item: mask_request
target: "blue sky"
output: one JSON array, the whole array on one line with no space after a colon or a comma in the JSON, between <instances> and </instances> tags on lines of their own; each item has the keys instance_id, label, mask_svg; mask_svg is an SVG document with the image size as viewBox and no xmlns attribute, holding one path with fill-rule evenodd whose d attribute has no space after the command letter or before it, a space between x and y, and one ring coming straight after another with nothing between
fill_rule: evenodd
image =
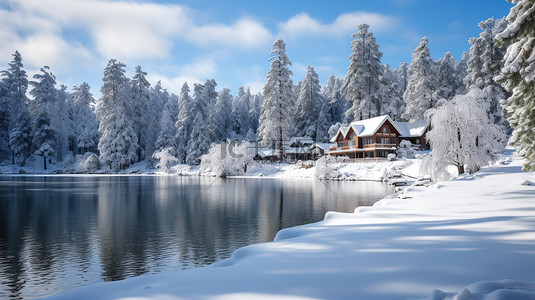
<instances>
[{"instance_id":1,"label":"blue sky","mask_svg":"<svg viewBox=\"0 0 535 300\"><path fill-rule=\"evenodd\" d=\"M104 67L109 59L114 58L127 64L127 72L130 77L137 65L142 66L153 84L160 80L169 91L177 93L184 80L191 84L213 78L218 82L218 88L229 87L234 94L240 85L250 86L255 93L261 91L269 65L267 59L274 40L278 37L285 39L288 55L293 64L294 82L303 79L307 64L314 66L323 85L330 73L344 78L349 62L351 35L360 23L369 23L384 55L382 61L396 67L402 62L410 63L412 52L423 36L427 36L432 57L437 60L449 50L458 61L463 52L469 50L468 39L481 33L477 23L491 17L500 18L507 15L512 5L504 0L426 0L322 1L318 0L298 1L247 1L243 0L227 1L202 0L190 1L149 0L141 1L69 0L0 0L0 68L5 69L15 49L21 52L26 69L31 76L44 65L49 65L59 82L71 88L85 81L91 85L93 94L98 97Z\"/></svg>"}]
</instances>

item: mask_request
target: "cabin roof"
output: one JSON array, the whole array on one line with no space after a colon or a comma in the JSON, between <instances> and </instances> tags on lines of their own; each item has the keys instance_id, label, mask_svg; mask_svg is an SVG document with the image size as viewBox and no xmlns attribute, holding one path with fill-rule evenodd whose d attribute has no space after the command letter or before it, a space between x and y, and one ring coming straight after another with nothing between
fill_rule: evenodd
<instances>
[{"instance_id":1,"label":"cabin roof","mask_svg":"<svg viewBox=\"0 0 535 300\"><path fill-rule=\"evenodd\" d=\"M349 127L345 126L347 127L340 127L336 134L331 138L330 142L336 142L336 140L339 134L343 134L341 135L345 138L346 135L349 129Z\"/></svg>"},{"instance_id":2,"label":"cabin roof","mask_svg":"<svg viewBox=\"0 0 535 300\"><path fill-rule=\"evenodd\" d=\"M380 116L364 120L356 121L352 122L348 128L352 128L357 136L362 137L370 136L374 135L381 126L388 120L394 127L398 132L402 132L400 128L398 128L396 124L391 119L388 115ZM346 132L342 131L344 138L347 134L348 130L344 131Z\"/></svg>"},{"instance_id":3,"label":"cabin roof","mask_svg":"<svg viewBox=\"0 0 535 300\"><path fill-rule=\"evenodd\" d=\"M321 148L319 149L325 150L329 150L331 146L335 145L331 143L316 143L312 146L314 147Z\"/></svg>"},{"instance_id":4,"label":"cabin roof","mask_svg":"<svg viewBox=\"0 0 535 300\"><path fill-rule=\"evenodd\" d=\"M391 119L388 115L380 116L364 120L356 121L350 124L353 128L360 129L360 131L357 131L354 129L358 136L364 137L365 136L370 136L374 135L381 126L388 120L394 127L397 131L401 133L401 131Z\"/></svg>"},{"instance_id":5,"label":"cabin roof","mask_svg":"<svg viewBox=\"0 0 535 300\"><path fill-rule=\"evenodd\" d=\"M259 156L263 158L270 157L276 157L280 155L280 153L278 149L268 148L259 148L257 153L258 153Z\"/></svg>"},{"instance_id":6,"label":"cabin roof","mask_svg":"<svg viewBox=\"0 0 535 300\"><path fill-rule=\"evenodd\" d=\"M302 145L306 145L306 144L310 145L314 144L314 140L311 137L305 136L301 137L292 137L289 142L289 145L297 144L299 143Z\"/></svg>"},{"instance_id":7,"label":"cabin roof","mask_svg":"<svg viewBox=\"0 0 535 300\"><path fill-rule=\"evenodd\" d=\"M387 120L391 123L394 128L399 132L401 137L419 137L423 135L428 126L427 120L419 120L411 122L394 122L388 115L384 115L368 119L352 122L349 126L340 128L336 134L331 140L331 142L335 142L339 134L343 135L344 139L346 138L350 128L354 131L357 136L364 137L373 136Z\"/></svg>"},{"instance_id":8,"label":"cabin roof","mask_svg":"<svg viewBox=\"0 0 535 300\"><path fill-rule=\"evenodd\" d=\"M415 120L417 121L407 122L395 122L397 126L401 129L400 136L403 137L421 137L424 133L427 128L428 128L428 121L426 120Z\"/></svg>"}]
</instances>

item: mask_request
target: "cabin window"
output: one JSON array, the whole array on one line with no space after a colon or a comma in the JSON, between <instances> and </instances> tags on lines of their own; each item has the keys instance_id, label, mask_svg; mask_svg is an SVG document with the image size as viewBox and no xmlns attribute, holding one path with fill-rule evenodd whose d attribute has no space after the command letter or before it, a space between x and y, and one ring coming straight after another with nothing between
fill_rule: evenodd
<instances>
[{"instance_id":1,"label":"cabin window","mask_svg":"<svg viewBox=\"0 0 535 300\"><path fill-rule=\"evenodd\" d=\"M386 134L390 133L390 131L388 127L386 125L384 128L383 126L382 133Z\"/></svg>"},{"instance_id":2,"label":"cabin window","mask_svg":"<svg viewBox=\"0 0 535 300\"><path fill-rule=\"evenodd\" d=\"M388 138L381 138L381 144L392 144L392 139Z\"/></svg>"},{"instance_id":3,"label":"cabin window","mask_svg":"<svg viewBox=\"0 0 535 300\"><path fill-rule=\"evenodd\" d=\"M345 142L338 142L338 147L344 147L345 146Z\"/></svg>"},{"instance_id":4,"label":"cabin window","mask_svg":"<svg viewBox=\"0 0 535 300\"><path fill-rule=\"evenodd\" d=\"M355 132L352 131L350 134L348 139L352 139L355 138L356 135Z\"/></svg>"},{"instance_id":5,"label":"cabin window","mask_svg":"<svg viewBox=\"0 0 535 300\"><path fill-rule=\"evenodd\" d=\"M356 146L356 140L354 139L348 141L348 146Z\"/></svg>"},{"instance_id":6,"label":"cabin window","mask_svg":"<svg viewBox=\"0 0 535 300\"><path fill-rule=\"evenodd\" d=\"M367 145L373 144L373 139L371 138L367 138L366 137L365 142Z\"/></svg>"},{"instance_id":7,"label":"cabin window","mask_svg":"<svg viewBox=\"0 0 535 300\"><path fill-rule=\"evenodd\" d=\"M420 144L420 140L418 139L416 140L415 141L416 144Z\"/></svg>"}]
</instances>

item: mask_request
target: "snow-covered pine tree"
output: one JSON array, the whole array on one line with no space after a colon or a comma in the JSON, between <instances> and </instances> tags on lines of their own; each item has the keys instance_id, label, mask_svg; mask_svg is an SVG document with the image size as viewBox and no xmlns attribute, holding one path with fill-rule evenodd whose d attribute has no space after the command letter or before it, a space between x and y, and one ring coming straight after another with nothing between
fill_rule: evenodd
<instances>
[{"instance_id":1,"label":"snow-covered pine tree","mask_svg":"<svg viewBox=\"0 0 535 300\"><path fill-rule=\"evenodd\" d=\"M5 87L5 79L3 78L0 82L0 162L1 162L8 158L10 150L9 143L9 123L10 119L9 108L9 99L7 95L7 91ZM14 154L13 159L14 161Z\"/></svg>"},{"instance_id":2,"label":"snow-covered pine tree","mask_svg":"<svg viewBox=\"0 0 535 300\"><path fill-rule=\"evenodd\" d=\"M329 76L325 85L322 89L322 96L327 99L332 99L335 93L339 91L343 85L343 79L340 78L331 74Z\"/></svg>"},{"instance_id":3,"label":"snow-covered pine tree","mask_svg":"<svg viewBox=\"0 0 535 300\"><path fill-rule=\"evenodd\" d=\"M98 122L94 110L95 100L90 91L90 87L88 83L84 82L78 86L74 86L72 95L74 103L75 127L74 129L76 138L76 153L80 154L84 154L87 152L96 152L99 139L98 126Z\"/></svg>"},{"instance_id":4,"label":"snow-covered pine tree","mask_svg":"<svg viewBox=\"0 0 535 300\"><path fill-rule=\"evenodd\" d=\"M216 141L215 131L211 130L214 126L213 126L211 117L213 114L213 110L217 102L218 94L216 90L217 82L213 79L208 79L204 84L204 88L202 89L202 93L201 97L206 103L206 113L208 117L205 123L208 130L208 135L209 139L208 142L211 143ZM207 151L201 154L205 154L208 150L205 150Z\"/></svg>"},{"instance_id":5,"label":"snow-covered pine tree","mask_svg":"<svg viewBox=\"0 0 535 300\"><path fill-rule=\"evenodd\" d=\"M437 88L435 98L438 99L445 99L449 100L453 98L456 94L457 80L455 70L456 62L454 58L449 51L447 52L444 57L440 58L437 63L438 63L437 74Z\"/></svg>"},{"instance_id":6,"label":"snow-covered pine tree","mask_svg":"<svg viewBox=\"0 0 535 300\"><path fill-rule=\"evenodd\" d=\"M481 89L489 85L496 85L494 78L501 70L502 63L502 59L506 51L506 47L499 46L495 40L495 36L504 30L507 26L507 21L504 19L495 20L494 18L490 18L490 19L480 22L479 27L483 30L477 38L472 38L469 40L471 45L468 63L468 73L464 80L467 87L474 85Z\"/></svg>"},{"instance_id":7,"label":"snow-covered pine tree","mask_svg":"<svg viewBox=\"0 0 535 300\"><path fill-rule=\"evenodd\" d=\"M302 80L298 81L296 85L293 85L292 90L294 100L295 99L297 99L300 93L301 89L302 81L300 81Z\"/></svg>"},{"instance_id":8,"label":"snow-covered pine tree","mask_svg":"<svg viewBox=\"0 0 535 300\"><path fill-rule=\"evenodd\" d=\"M12 150L13 154L13 164L15 161L14 157L19 157L21 160L20 165L24 166L28 157L30 157L31 153L32 135L31 137L32 126L32 122L29 111L26 104L19 105L19 107L14 120L9 137L9 145Z\"/></svg>"},{"instance_id":9,"label":"snow-covered pine tree","mask_svg":"<svg viewBox=\"0 0 535 300\"><path fill-rule=\"evenodd\" d=\"M271 61L270 69L267 73L267 80L263 90L264 101L262 105L262 112L259 121L259 125L258 136L264 145L269 145L277 141L279 149L281 162L283 158L283 145L284 141L289 139L292 133L293 125L293 114L295 105L293 99L293 85L290 77L293 73L288 66L291 66L291 62L286 54L285 44L283 40L279 38L275 42L269 58Z\"/></svg>"},{"instance_id":10,"label":"snow-covered pine tree","mask_svg":"<svg viewBox=\"0 0 535 300\"><path fill-rule=\"evenodd\" d=\"M385 100L386 94L386 89L384 81L383 66L381 62L382 53L379 51L379 47L373 34L368 31L370 25L366 24L362 24L358 26L358 32L352 35L353 40L351 44L353 51L349 58L350 62L342 89L342 91L348 101L352 103L351 108L346 112L346 116L349 121L360 120L374 117L380 115L381 105Z\"/></svg>"},{"instance_id":11,"label":"snow-covered pine tree","mask_svg":"<svg viewBox=\"0 0 535 300\"><path fill-rule=\"evenodd\" d=\"M343 124L339 122L338 122L330 126L330 127L328 131L329 139L335 136L341 127L343 127L347 126L347 124Z\"/></svg>"},{"instance_id":12,"label":"snow-covered pine tree","mask_svg":"<svg viewBox=\"0 0 535 300\"><path fill-rule=\"evenodd\" d=\"M126 168L134 162L136 158L136 151L139 147L138 142L138 138L134 127L134 123L128 109L131 93L131 89L129 85L129 81L125 75L125 65L112 58L108 63L104 71L103 84L101 88L102 97L98 100L96 110L100 119L99 130L101 134L98 146L100 153L100 159L103 164L109 165L111 170L116 171Z\"/></svg>"},{"instance_id":13,"label":"snow-covered pine tree","mask_svg":"<svg viewBox=\"0 0 535 300\"><path fill-rule=\"evenodd\" d=\"M464 83L464 79L468 74L468 61L470 56L468 52L463 52L461 60L457 63L455 67L456 81L456 85L455 94L457 95L466 93L466 86Z\"/></svg>"},{"instance_id":14,"label":"snow-covered pine tree","mask_svg":"<svg viewBox=\"0 0 535 300\"><path fill-rule=\"evenodd\" d=\"M153 167L156 162L152 154L156 151L156 141L158 137L160 129L160 121L164 107L168 101L169 97L169 93L164 89L163 89L159 80L153 88L150 88L150 93L149 102L148 102L144 126L146 127L144 141L145 139L145 149L144 147L145 158L148 167ZM174 110L176 113L173 118L176 123L176 115L179 111Z\"/></svg>"},{"instance_id":15,"label":"snow-covered pine tree","mask_svg":"<svg viewBox=\"0 0 535 300\"><path fill-rule=\"evenodd\" d=\"M150 110L153 111L153 115L159 115L159 113L163 111L164 107L168 103L170 95L168 91L162 87L161 82L162 81L158 81L154 87L150 89L150 94L151 104L153 108L153 109ZM174 105L173 104L174 110L176 107L176 111L178 114L178 99Z\"/></svg>"},{"instance_id":16,"label":"snow-covered pine tree","mask_svg":"<svg viewBox=\"0 0 535 300\"><path fill-rule=\"evenodd\" d=\"M62 161L69 151L73 151L75 147L75 141L76 139L74 129L75 127L73 103L72 96L67 90L66 86L62 84L56 92L56 112L51 119L51 126L57 130L57 145L56 147L57 161Z\"/></svg>"},{"instance_id":17,"label":"snow-covered pine tree","mask_svg":"<svg viewBox=\"0 0 535 300\"><path fill-rule=\"evenodd\" d=\"M517 147L517 151L523 155L527 160L523 167L528 171L535 171L535 50L535 2L528 0L510 0L509 2L516 4L510 11L507 20L509 24L505 30L495 37L501 45L507 46L507 52L503 59L504 64L500 74L496 79L506 90L512 94L504 103L509 121L513 128L512 144Z\"/></svg>"},{"instance_id":18,"label":"snow-covered pine tree","mask_svg":"<svg viewBox=\"0 0 535 300\"><path fill-rule=\"evenodd\" d=\"M249 87L246 92L244 88L245 87L241 86L238 89L238 95L233 99L232 106L233 125L233 129L236 134L241 137L245 137L246 134L249 128L249 113L251 100L252 96Z\"/></svg>"},{"instance_id":19,"label":"snow-covered pine tree","mask_svg":"<svg viewBox=\"0 0 535 300\"><path fill-rule=\"evenodd\" d=\"M495 81L495 78L499 73L503 65L502 60L505 54L506 48L498 45L494 38L497 34L501 32L506 28L507 24L506 20L491 18L478 24L482 31L479 37L470 39L471 46L470 51L470 57L468 61L468 73L464 80L467 87L475 86L486 91L489 96L489 113L492 117L493 122L502 126L506 131L510 131L510 126L503 116L502 109L500 101L508 97L509 95L500 84Z\"/></svg>"},{"instance_id":20,"label":"snow-covered pine tree","mask_svg":"<svg viewBox=\"0 0 535 300\"><path fill-rule=\"evenodd\" d=\"M397 80L396 75L390 68L388 64L384 64L384 78L383 80L386 90L383 100L381 104L380 115L388 115L394 120L399 120L402 112L404 103L402 97L398 91L398 87L396 83Z\"/></svg>"},{"instance_id":21,"label":"snow-covered pine tree","mask_svg":"<svg viewBox=\"0 0 535 300\"><path fill-rule=\"evenodd\" d=\"M350 103L346 100L341 91L341 87L343 86L343 81L341 78L330 75L322 91L322 96L326 99L326 103L322 110L324 111L323 115L329 120L330 124L329 126L338 122L342 122L345 117L345 112L350 108Z\"/></svg>"},{"instance_id":22,"label":"snow-covered pine tree","mask_svg":"<svg viewBox=\"0 0 535 300\"><path fill-rule=\"evenodd\" d=\"M409 72L410 76L403 97L405 104L405 109L401 119L412 121L413 120L423 119L425 111L435 106L436 99L433 96L436 89L435 73L433 69L434 62L432 61L427 44L429 40L425 37L423 37L418 47L414 50L412 55L413 59L409 67Z\"/></svg>"},{"instance_id":23,"label":"snow-covered pine tree","mask_svg":"<svg viewBox=\"0 0 535 300\"><path fill-rule=\"evenodd\" d=\"M383 66L383 76L387 81L391 82L395 82L396 80L396 75L392 69L391 69L389 64L388 63L384 63Z\"/></svg>"},{"instance_id":24,"label":"snow-covered pine tree","mask_svg":"<svg viewBox=\"0 0 535 300\"><path fill-rule=\"evenodd\" d=\"M323 102L321 106L321 108L318 115L317 127L317 131L315 141L318 142L326 142L330 139L328 134L330 126L332 126L332 122L329 110L330 106L328 102L323 98Z\"/></svg>"},{"instance_id":25,"label":"snow-covered pine tree","mask_svg":"<svg viewBox=\"0 0 535 300\"><path fill-rule=\"evenodd\" d=\"M28 107L29 101L26 95L28 84L27 75L23 67L21 54L17 51L13 55L13 60L8 64L9 68L1 72L3 79L3 84L4 95L0 95L0 99L3 103L0 109L1 119L0 123L1 130L5 137L1 140L6 144L0 148L5 150L8 142L12 153L12 161L13 165L17 156L22 159L22 164L24 164L26 159L30 155L31 141L31 119Z\"/></svg>"},{"instance_id":26,"label":"snow-covered pine tree","mask_svg":"<svg viewBox=\"0 0 535 300\"><path fill-rule=\"evenodd\" d=\"M216 81L212 79L206 81L205 84L194 84L194 94L191 109L193 118L192 125L192 129L189 137L190 141L186 157L186 163L192 165L198 165L202 155L207 153L213 140L213 136L210 132L210 117L213 99L217 98L217 94L215 92Z\"/></svg>"},{"instance_id":27,"label":"snow-covered pine tree","mask_svg":"<svg viewBox=\"0 0 535 300\"><path fill-rule=\"evenodd\" d=\"M214 141L218 143L222 140L231 136L233 122L232 117L232 99L231 91L227 88L223 88L218 94L216 103L214 108L212 111L210 119L212 128L210 130L214 137Z\"/></svg>"},{"instance_id":28,"label":"snow-covered pine tree","mask_svg":"<svg viewBox=\"0 0 535 300\"><path fill-rule=\"evenodd\" d=\"M312 66L308 65L305 77L301 83L300 88L300 93L299 93L296 105L296 111L294 131L294 136L307 136L313 139L316 139L319 125L319 113L324 101L321 94L321 87L319 83L318 75Z\"/></svg>"},{"instance_id":29,"label":"snow-covered pine tree","mask_svg":"<svg viewBox=\"0 0 535 300\"><path fill-rule=\"evenodd\" d=\"M137 149L137 162L144 158L145 150L147 146L147 131L150 126L154 126L154 124L150 124L149 120L151 116L150 110L153 108L150 104L150 84L146 78L147 73L143 71L140 66L136 66L134 75L130 83L132 92L131 93L132 97L129 100L128 107L129 113L133 121L134 129L138 140L139 146Z\"/></svg>"},{"instance_id":30,"label":"snow-covered pine tree","mask_svg":"<svg viewBox=\"0 0 535 300\"><path fill-rule=\"evenodd\" d=\"M178 113L178 100L176 97L170 96L168 100L163 109L161 117L159 121L159 131L158 136L156 140L155 147L155 153L159 151L163 151L166 149L168 149L169 154L176 157L176 140L177 130L175 126L176 121L176 117Z\"/></svg>"},{"instance_id":31,"label":"snow-covered pine tree","mask_svg":"<svg viewBox=\"0 0 535 300\"><path fill-rule=\"evenodd\" d=\"M408 66L407 63L403 62L401 63L400 63L399 67L393 70L394 75L395 79L394 85L395 85L397 91L397 95L401 98L403 98L403 95L407 87L409 76Z\"/></svg>"},{"instance_id":32,"label":"snow-covered pine tree","mask_svg":"<svg viewBox=\"0 0 535 300\"><path fill-rule=\"evenodd\" d=\"M32 107L32 111L34 123L32 132L34 153L39 156L43 156L43 166L46 171L47 168L47 161L57 152L58 138L58 134L57 130L53 125L53 121L54 115L57 115L57 106L56 102L57 92L55 88L56 81L54 76L49 70L47 65L40 69L42 74L36 74L32 77L38 81L31 81L32 88L29 94L33 96Z\"/></svg>"},{"instance_id":33,"label":"snow-covered pine tree","mask_svg":"<svg viewBox=\"0 0 535 300\"><path fill-rule=\"evenodd\" d=\"M256 93L258 94L253 95L249 106L249 130L245 138L250 141L251 140L247 138L247 136L252 136L248 133L251 132L256 135L258 131L260 114L261 114L261 109L263 101L263 97L261 93Z\"/></svg>"},{"instance_id":34,"label":"snow-covered pine tree","mask_svg":"<svg viewBox=\"0 0 535 300\"><path fill-rule=\"evenodd\" d=\"M495 160L504 147L506 136L501 127L493 123L488 114L488 94L474 86L466 95L458 95L452 101L442 100L438 108L428 110L425 115L430 119L431 129L426 136L432 149L430 156L425 158L422 167L423 171L432 176L434 180L449 179L448 166L452 165L457 168L459 175L466 171L472 173Z\"/></svg>"},{"instance_id":35,"label":"snow-covered pine tree","mask_svg":"<svg viewBox=\"0 0 535 300\"><path fill-rule=\"evenodd\" d=\"M190 136L192 128L193 117L192 106L192 100L189 94L190 90L188 84L184 83L181 89L179 97L179 110L177 118L177 121L175 126L177 130L176 141L176 156L181 164L186 162L186 157L190 142Z\"/></svg>"},{"instance_id":36,"label":"snow-covered pine tree","mask_svg":"<svg viewBox=\"0 0 535 300\"><path fill-rule=\"evenodd\" d=\"M175 125L178 119L179 109L179 97L173 93L171 93L168 98L168 101L170 101L171 105L169 106L173 120L173 121ZM168 102L166 102L164 106L168 104Z\"/></svg>"}]
</instances>

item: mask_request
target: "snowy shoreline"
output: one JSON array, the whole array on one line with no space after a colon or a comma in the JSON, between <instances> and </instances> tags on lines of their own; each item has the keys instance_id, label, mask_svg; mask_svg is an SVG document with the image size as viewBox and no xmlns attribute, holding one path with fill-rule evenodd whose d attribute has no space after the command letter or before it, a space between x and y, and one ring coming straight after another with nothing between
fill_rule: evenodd
<instances>
[{"instance_id":1,"label":"snowy shoreline","mask_svg":"<svg viewBox=\"0 0 535 300\"><path fill-rule=\"evenodd\" d=\"M481 299L486 296L496 299L532 299L535 295L534 273L535 265L535 216L535 187L529 184L535 182L535 174L521 171L522 158L514 157L511 161L485 168L476 174L462 175L452 181L440 182L429 187L407 187L404 191L405 199L389 196L370 207L359 208L353 213L328 213L322 222L281 230L274 242L244 247L234 252L231 258L207 267L155 275L146 275L121 281L93 284L50 297L50 299L335 299L405 299L423 298L436 300L447 299Z\"/></svg>"},{"instance_id":2,"label":"snowy shoreline","mask_svg":"<svg viewBox=\"0 0 535 300\"><path fill-rule=\"evenodd\" d=\"M400 170L403 175L411 180L417 178L419 174L420 159L404 159L395 161L380 160L376 161L365 161L335 162L331 164L333 168L337 173L337 177L327 179L337 181L362 181L383 182L387 181L390 176ZM71 176L75 177L92 176L194 176L215 177L210 173L201 173L198 167L194 167L185 165L178 165L170 169L169 172L162 172L157 169L153 169L147 168L144 162L135 164L129 168L118 173L108 173L104 172L96 173L53 173L58 171L65 172L71 169L52 165L50 169L45 171L37 169L33 170L12 165L8 166L0 167L0 176ZM227 176L225 177L231 179L255 178L258 179L264 178L295 179L316 179L315 170L316 167L304 168L297 164L253 164L244 174ZM19 169L23 169L25 173L19 173Z\"/></svg>"}]
</instances>

